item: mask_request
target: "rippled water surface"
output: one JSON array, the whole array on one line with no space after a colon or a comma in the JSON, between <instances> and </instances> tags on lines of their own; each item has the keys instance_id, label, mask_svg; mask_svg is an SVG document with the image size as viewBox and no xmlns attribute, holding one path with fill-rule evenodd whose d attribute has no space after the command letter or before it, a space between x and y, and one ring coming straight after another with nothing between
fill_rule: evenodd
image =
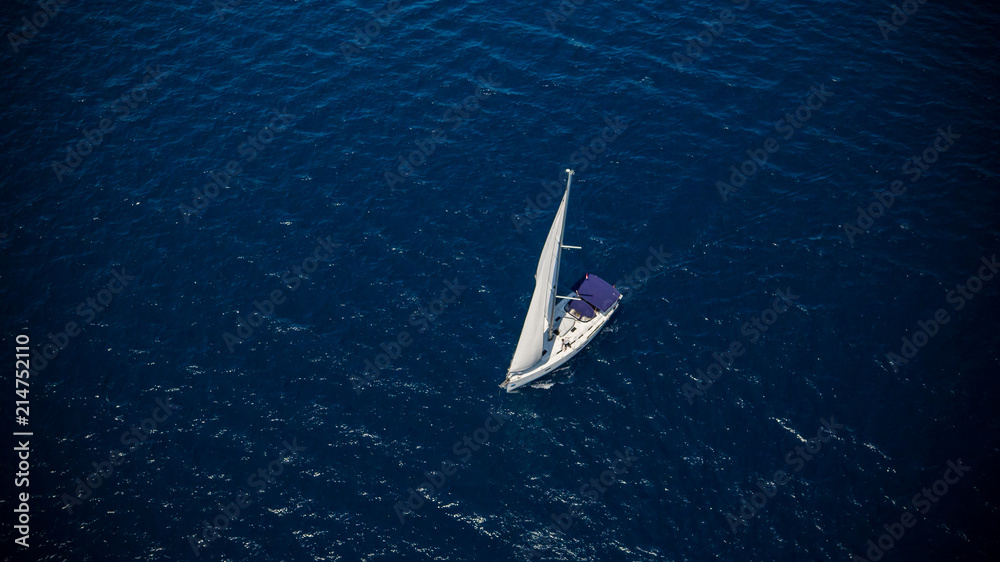
<instances>
[{"instance_id":1,"label":"rippled water surface","mask_svg":"<svg viewBox=\"0 0 1000 562\"><path fill-rule=\"evenodd\" d=\"M673 560L992 560L998 546L997 302L998 209L997 7L985 1L884 3L730 0L603 2L267 2L96 2L8 3L3 13L0 245L3 333L11 362L18 333L31 340L30 420L18 426L9 390L4 407L11 431L30 431L30 485L14 486L14 452L5 461L5 505L30 492L30 547L2 548L4 560ZM576 170L564 242L562 291L586 271L616 282L626 297L611 325L557 374L514 394L499 393L530 300L535 265L569 166ZM7 509L6 541L20 536Z\"/></svg>"}]
</instances>

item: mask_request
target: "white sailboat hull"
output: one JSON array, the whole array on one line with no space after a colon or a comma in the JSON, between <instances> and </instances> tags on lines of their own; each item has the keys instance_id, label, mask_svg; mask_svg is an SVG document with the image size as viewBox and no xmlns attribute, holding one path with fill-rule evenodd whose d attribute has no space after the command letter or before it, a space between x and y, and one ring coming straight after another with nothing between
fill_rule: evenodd
<instances>
[{"instance_id":1,"label":"white sailboat hull","mask_svg":"<svg viewBox=\"0 0 1000 562\"><path fill-rule=\"evenodd\" d=\"M543 345L543 355L540 361L528 369L520 372L510 373L502 386L507 392L511 392L540 378L549 374L568 361L583 349L600 331L617 309L621 299L620 295L618 300L604 312L596 311L595 316L589 319L577 318L565 310L572 299L563 299L557 303L555 309L557 313L554 328L555 336L550 340L546 339Z\"/></svg>"},{"instance_id":2,"label":"white sailboat hull","mask_svg":"<svg viewBox=\"0 0 1000 562\"><path fill-rule=\"evenodd\" d=\"M567 185L542 249L535 275L535 286L518 342L505 380L500 386L511 392L553 371L573 357L591 341L617 309L622 297L615 287L589 272L572 287L577 297L557 297L560 255L562 248L580 249L575 246L564 246L562 242L573 170L567 169Z\"/></svg>"}]
</instances>

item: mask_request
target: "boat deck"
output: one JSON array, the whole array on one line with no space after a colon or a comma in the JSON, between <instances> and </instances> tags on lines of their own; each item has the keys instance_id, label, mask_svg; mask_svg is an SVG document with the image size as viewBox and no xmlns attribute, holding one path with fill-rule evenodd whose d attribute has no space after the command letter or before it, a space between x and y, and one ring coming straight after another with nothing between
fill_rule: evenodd
<instances>
[{"instance_id":1,"label":"boat deck","mask_svg":"<svg viewBox=\"0 0 1000 562\"><path fill-rule=\"evenodd\" d=\"M550 340L546 338L543 344L543 354L540 362L527 371L516 376L509 377L502 386L507 386L508 392L551 372L566 362L584 348L604 325L617 308L617 302L603 313L598 311L595 317L588 319L579 319L566 310L571 299L561 299L555 308L557 312L556 319L556 331L559 333ZM565 339L566 345L562 344Z\"/></svg>"},{"instance_id":2,"label":"boat deck","mask_svg":"<svg viewBox=\"0 0 1000 562\"><path fill-rule=\"evenodd\" d=\"M564 299L558 303L555 308L557 312L554 332L555 336L552 340L545 343L544 348L547 353L552 353L556 356L570 352L580 343L586 343L588 334L601 323L596 318L584 319L578 319L568 309L571 299Z\"/></svg>"}]
</instances>

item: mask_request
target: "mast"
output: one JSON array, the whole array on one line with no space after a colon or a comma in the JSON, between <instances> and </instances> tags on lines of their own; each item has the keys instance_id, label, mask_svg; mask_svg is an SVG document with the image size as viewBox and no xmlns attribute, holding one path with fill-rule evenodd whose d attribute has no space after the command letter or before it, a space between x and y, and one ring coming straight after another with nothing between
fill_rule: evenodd
<instances>
[{"instance_id":1,"label":"mast","mask_svg":"<svg viewBox=\"0 0 1000 562\"><path fill-rule=\"evenodd\" d=\"M548 340L552 340L555 321L555 316L556 296L559 279L559 267L561 259L561 253L563 237L564 223L560 229L556 247L554 273L551 290L551 300L549 312ZM572 178L575 172L571 169L565 169L568 175L567 182L563 200L568 202Z\"/></svg>"},{"instance_id":2,"label":"mast","mask_svg":"<svg viewBox=\"0 0 1000 562\"><path fill-rule=\"evenodd\" d=\"M566 189L544 243L535 273L535 286L515 352L508 370L508 375L529 369L537 364L544 354L545 343L554 336L554 314L558 271L561 249L567 247L562 245L562 241L570 187L573 171L567 170L569 174Z\"/></svg>"}]
</instances>

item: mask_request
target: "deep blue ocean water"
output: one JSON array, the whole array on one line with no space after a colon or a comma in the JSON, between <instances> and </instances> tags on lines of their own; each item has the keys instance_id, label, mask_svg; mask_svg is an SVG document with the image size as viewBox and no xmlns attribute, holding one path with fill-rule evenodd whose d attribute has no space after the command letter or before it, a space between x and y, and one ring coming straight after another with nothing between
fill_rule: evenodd
<instances>
[{"instance_id":1,"label":"deep blue ocean water","mask_svg":"<svg viewBox=\"0 0 1000 562\"><path fill-rule=\"evenodd\" d=\"M263 2L182 2L114 2L5 4L0 175L3 338L12 364L18 334L31 338L30 419L16 424L14 376L8 371L3 409L9 431L30 431L30 484L17 486L15 436L4 438L4 560L544 560L703 561L994 560L998 539L998 281L989 265L1000 248L997 82L1000 12L992 2L872 2L698 0L687 2ZM626 297L613 322L572 362L534 388L499 393L531 295L534 269L568 166L576 169L565 239L562 290L587 271L617 283ZM28 549L16 544L17 493L29 492Z\"/></svg>"}]
</instances>

